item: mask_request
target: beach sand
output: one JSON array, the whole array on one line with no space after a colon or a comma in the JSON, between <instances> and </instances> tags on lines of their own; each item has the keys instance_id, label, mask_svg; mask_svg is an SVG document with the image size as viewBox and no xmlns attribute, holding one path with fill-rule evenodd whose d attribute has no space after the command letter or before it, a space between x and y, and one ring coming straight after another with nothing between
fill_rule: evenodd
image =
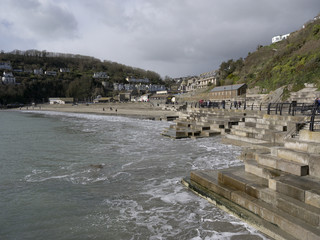
<instances>
[{"instance_id":1,"label":"beach sand","mask_svg":"<svg viewBox=\"0 0 320 240\"><path fill-rule=\"evenodd\" d=\"M165 120L169 116L179 116L179 113L172 108L168 108L164 109L163 107L155 106L149 103L139 102L131 102L127 103L110 103L88 104L80 104L76 105L68 104L39 104L36 106L23 107L21 110L30 110L51 111L62 112L85 113L113 115L126 116L131 117L152 119L159 120Z\"/></svg>"}]
</instances>

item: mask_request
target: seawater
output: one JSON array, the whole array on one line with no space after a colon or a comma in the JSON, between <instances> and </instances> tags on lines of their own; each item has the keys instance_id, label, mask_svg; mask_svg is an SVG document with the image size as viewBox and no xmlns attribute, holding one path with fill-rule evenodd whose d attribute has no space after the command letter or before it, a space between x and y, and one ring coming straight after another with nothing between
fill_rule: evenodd
<instances>
[{"instance_id":1,"label":"seawater","mask_svg":"<svg viewBox=\"0 0 320 240\"><path fill-rule=\"evenodd\" d=\"M0 197L0 239L55 239L77 240L82 239L134 240L139 239L191 239L195 240L206 239L267 239L266 237L241 221L227 214L205 200L197 196L184 187L179 181L189 174L191 170L202 169L218 169L241 165L238 157L241 148L220 144L220 137L207 138L195 140L174 140L162 136L160 132L171 123L113 116L51 112L28 112L0 111Z\"/></svg>"}]
</instances>

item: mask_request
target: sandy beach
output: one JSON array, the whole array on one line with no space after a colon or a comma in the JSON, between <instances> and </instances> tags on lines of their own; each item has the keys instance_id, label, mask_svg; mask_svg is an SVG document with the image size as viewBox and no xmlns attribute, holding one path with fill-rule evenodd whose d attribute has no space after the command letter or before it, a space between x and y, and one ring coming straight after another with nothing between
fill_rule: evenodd
<instances>
[{"instance_id":1,"label":"sandy beach","mask_svg":"<svg viewBox=\"0 0 320 240\"><path fill-rule=\"evenodd\" d=\"M127 103L110 103L88 104L80 104L76 105L68 104L40 104L36 106L23 107L21 110L29 110L52 111L63 112L86 113L96 114L115 115L142 118L153 119L157 120L166 119L167 116L177 116L180 114L172 108L168 108L164 109L163 107L155 106L149 103L139 102L131 102Z\"/></svg>"}]
</instances>

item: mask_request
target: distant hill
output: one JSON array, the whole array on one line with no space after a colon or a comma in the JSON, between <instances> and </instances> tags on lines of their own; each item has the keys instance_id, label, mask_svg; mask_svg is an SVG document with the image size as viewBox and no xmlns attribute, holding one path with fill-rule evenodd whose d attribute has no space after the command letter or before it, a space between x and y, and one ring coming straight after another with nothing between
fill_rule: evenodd
<instances>
[{"instance_id":1,"label":"distant hill","mask_svg":"<svg viewBox=\"0 0 320 240\"><path fill-rule=\"evenodd\" d=\"M9 53L0 52L0 63L10 64L12 68L9 72L13 72L17 84L2 84L0 81L0 104L17 103L29 103L32 101L38 102L47 101L49 97L72 97L78 100L84 100L92 98L98 95L107 96L112 96L117 93L113 91L112 84L116 82L119 83L126 83L126 77L138 78L148 78L152 84L164 84L159 74L155 72L127 66L119 63L108 61L102 61L92 57L60 53L56 53L34 50L22 51L16 50ZM105 72L108 76L108 86L103 85L103 79L93 77L94 73L100 72ZM34 70L41 70L44 74L36 74ZM4 69L0 69L0 76L2 76ZM53 74L47 75L46 76L45 71Z\"/></svg>"},{"instance_id":2,"label":"distant hill","mask_svg":"<svg viewBox=\"0 0 320 240\"><path fill-rule=\"evenodd\" d=\"M290 34L288 38L278 42L265 46L258 46L256 51L247 55L246 59L231 60L221 63L219 71L221 85L225 85L239 83L247 83L250 88L257 86L264 92L269 92L285 85L285 91L297 91L304 87L304 83L314 83L319 89L320 85L320 17L318 16L308 22L299 30Z\"/></svg>"}]
</instances>

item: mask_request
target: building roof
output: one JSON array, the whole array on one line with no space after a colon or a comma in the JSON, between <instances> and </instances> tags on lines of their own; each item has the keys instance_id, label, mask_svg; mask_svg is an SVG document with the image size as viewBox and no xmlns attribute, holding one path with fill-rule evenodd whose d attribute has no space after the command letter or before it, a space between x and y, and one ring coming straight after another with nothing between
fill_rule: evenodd
<instances>
[{"instance_id":1,"label":"building roof","mask_svg":"<svg viewBox=\"0 0 320 240\"><path fill-rule=\"evenodd\" d=\"M245 85L247 84L244 83L242 84L229 85L216 87L211 90L211 92L225 91L236 90L244 86Z\"/></svg>"}]
</instances>

